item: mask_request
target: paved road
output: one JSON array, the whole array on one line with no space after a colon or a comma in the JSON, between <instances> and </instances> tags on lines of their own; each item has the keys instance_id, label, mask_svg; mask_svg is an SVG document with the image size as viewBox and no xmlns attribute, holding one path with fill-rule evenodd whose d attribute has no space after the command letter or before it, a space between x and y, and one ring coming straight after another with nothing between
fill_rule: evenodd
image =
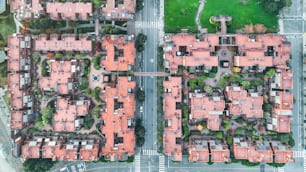
<instances>
[{"instance_id":1,"label":"paved road","mask_svg":"<svg viewBox=\"0 0 306 172\"><path fill-rule=\"evenodd\" d=\"M294 95L295 101L293 113L293 119L291 125L292 130L296 145L293 150L297 151L301 151L304 149L303 140L304 135L303 130L303 115L304 117L303 108L303 96L301 96L303 91L303 75L302 77L303 71L302 55L303 47L303 35L305 31L305 21L303 17L304 10L306 3L303 4L303 0L292 0L292 5L290 8L286 8L280 13L279 28L280 29L279 33L285 35L290 42L292 47L291 52L292 57L291 64L293 70L294 80ZM303 164L304 158L295 158L295 163L290 163L285 166L284 171L287 172L302 172L305 170Z\"/></svg>"}]
</instances>

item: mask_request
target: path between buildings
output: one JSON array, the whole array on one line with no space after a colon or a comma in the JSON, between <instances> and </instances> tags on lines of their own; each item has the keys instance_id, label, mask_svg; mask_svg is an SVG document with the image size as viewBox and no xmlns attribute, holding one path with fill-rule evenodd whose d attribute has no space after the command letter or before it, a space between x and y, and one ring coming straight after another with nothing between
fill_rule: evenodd
<instances>
[{"instance_id":1,"label":"path between buildings","mask_svg":"<svg viewBox=\"0 0 306 172\"><path fill-rule=\"evenodd\" d=\"M198 31L200 31L202 29L200 21L200 17L203 11L206 1L207 0L199 0L200 4L197 12L196 17L195 19Z\"/></svg>"}]
</instances>

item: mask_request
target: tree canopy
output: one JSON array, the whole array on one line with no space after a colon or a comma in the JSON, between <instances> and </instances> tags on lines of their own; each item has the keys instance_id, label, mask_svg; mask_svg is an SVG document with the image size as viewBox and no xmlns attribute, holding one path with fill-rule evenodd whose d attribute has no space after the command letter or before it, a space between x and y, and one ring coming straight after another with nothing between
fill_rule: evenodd
<instances>
[{"instance_id":1,"label":"tree canopy","mask_svg":"<svg viewBox=\"0 0 306 172\"><path fill-rule=\"evenodd\" d=\"M26 172L40 172L49 171L53 166L56 162L51 160L52 159L30 159L26 160L23 164L24 170Z\"/></svg>"},{"instance_id":2,"label":"tree canopy","mask_svg":"<svg viewBox=\"0 0 306 172\"><path fill-rule=\"evenodd\" d=\"M50 107L47 107L43 108L41 112L42 116L42 123L44 126L51 123L52 115L53 115L53 111L54 109Z\"/></svg>"}]
</instances>

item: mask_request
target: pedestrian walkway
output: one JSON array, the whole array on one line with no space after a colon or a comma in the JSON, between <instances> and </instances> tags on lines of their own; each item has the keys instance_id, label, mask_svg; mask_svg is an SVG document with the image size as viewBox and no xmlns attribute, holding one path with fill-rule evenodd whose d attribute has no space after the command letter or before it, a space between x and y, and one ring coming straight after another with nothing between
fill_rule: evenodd
<instances>
[{"instance_id":1,"label":"pedestrian walkway","mask_svg":"<svg viewBox=\"0 0 306 172\"><path fill-rule=\"evenodd\" d=\"M135 160L134 158L135 162L134 160L135 169L135 172L140 172L140 155L135 155Z\"/></svg>"},{"instance_id":2,"label":"pedestrian walkway","mask_svg":"<svg viewBox=\"0 0 306 172\"><path fill-rule=\"evenodd\" d=\"M285 172L284 167L278 167L278 172Z\"/></svg>"},{"instance_id":3,"label":"pedestrian walkway","mask_svg":"<svg viewBox=\"0 0 306 172\"><path fill-rule=\"evenodd\" d=\"M159 152L158 154L157 150L145 149L143 149L142 152L143 155L159 155Z\"/></svg>"},{"instance_id":4,"label":"pedestrian walkway","mask_svg":"<svg viewBox=\"0 0 306 172\"><path fill-rule=\"evenodd\" d=\"M306 157L305 154L306 152L302 151L293 151L293 157L296 158Z\"/></svg>"},{"instance_id":5,"label":"pedestrian walkway","mask_svg":"<svg viewBox=\"0 0 306 172\"><path fill-rule=\"evenodd\" d=\"M159 158L159 172L164 172L165 170L165 156L164 155L160 155Z\"/></svg>"},{"instance_id":6,"label":"pedestrian walkway","mask_svg":"<svg viewBox=\"0 0 306 172\"><path fill-rule=\"evenodd\" d=\"M135 23L135 27L138 28L150 28L154 29L152 28L158 29L162 27L162 23L159 21L136 21Z\"/></svg>"}]
</instances>

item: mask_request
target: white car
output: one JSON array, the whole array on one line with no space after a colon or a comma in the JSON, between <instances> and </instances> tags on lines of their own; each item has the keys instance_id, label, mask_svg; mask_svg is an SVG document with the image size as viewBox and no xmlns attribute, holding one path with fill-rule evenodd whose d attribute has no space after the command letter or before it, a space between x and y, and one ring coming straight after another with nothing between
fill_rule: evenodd
<instances>
[{"instance_id":1,"label":"white car","mask_svg":"<svg viewBox=\"0 0 306 172\"><path fill-rule=\"evenodd\" d=\"M140 106L140 113L143 113L143 106Z\"/></svg>"}]
</instances>

